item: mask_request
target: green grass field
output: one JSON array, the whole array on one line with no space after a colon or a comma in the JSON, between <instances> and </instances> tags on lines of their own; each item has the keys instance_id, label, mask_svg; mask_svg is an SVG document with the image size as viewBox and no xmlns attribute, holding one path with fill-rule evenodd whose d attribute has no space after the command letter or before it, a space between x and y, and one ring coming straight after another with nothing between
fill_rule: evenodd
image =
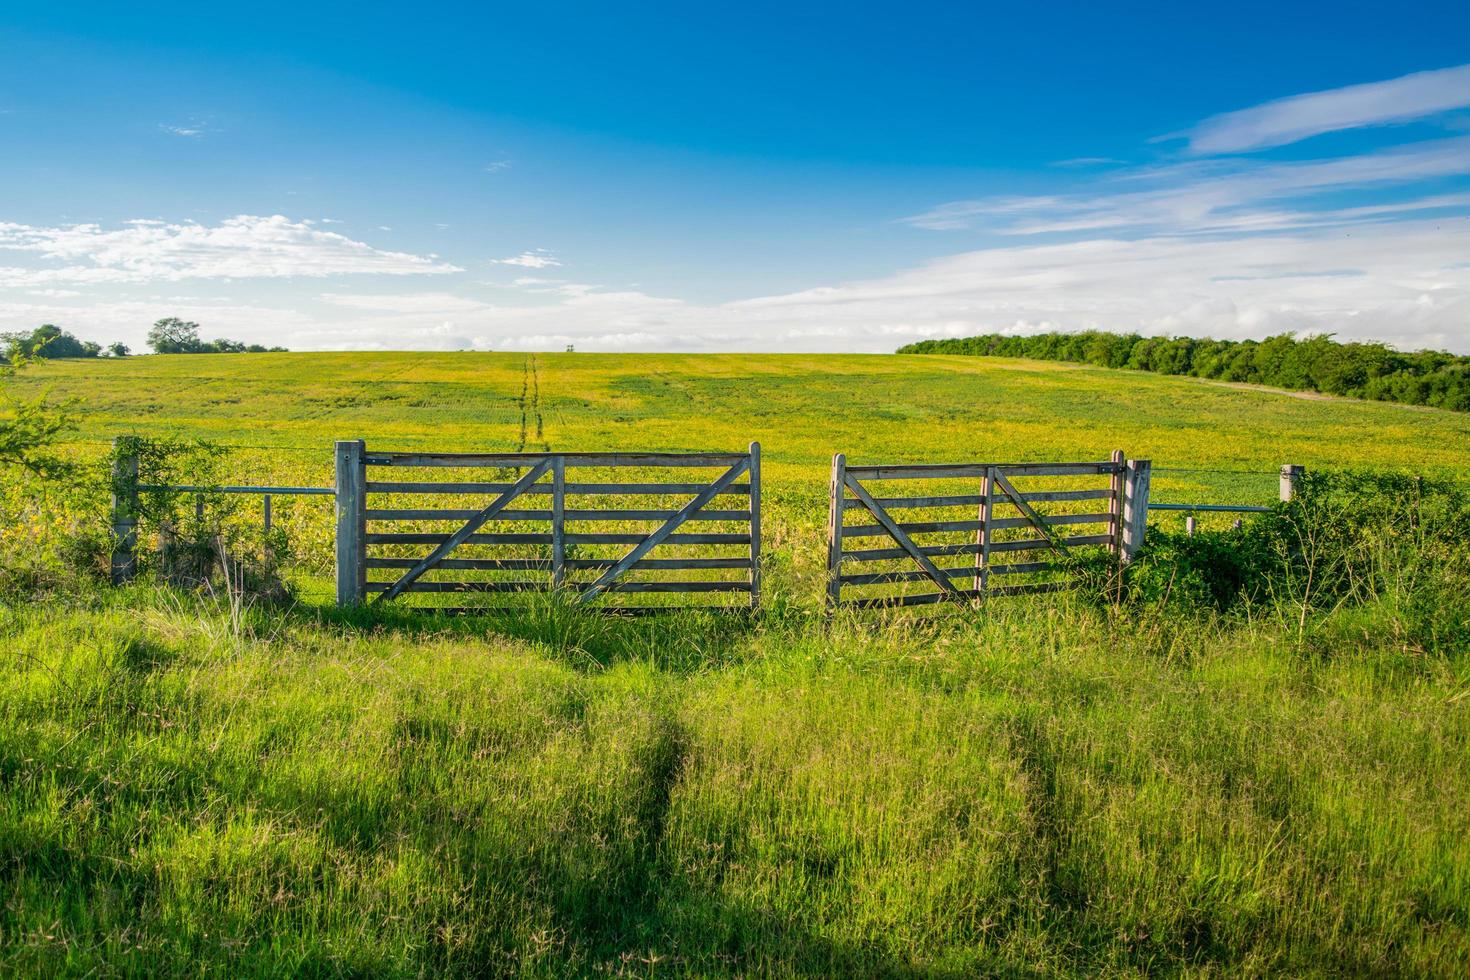
<instances>
[{"instance_id":1,"label":"green grass field","mask_svg":"<svg viewBox=\"0 0 1470 980\"><path fill-rule=\"evenodd\" d=\"M1470 944L1470 655L1425 649L1404 632L1405 612L1389 600L1299 616L1274 607L1227 618L1097 610L1061 595L930 616L815 617L830 453L857 461L1102 459L1114 447L1156 461L1156 497L1270 501L1279 464L1376 466L1453 477L1470 473L1470 417L1064 365L937 357L536 355L470 354L289 354L49 363L24 382L78 400L81 455L122 433L201 435L239 448L237 479L330 484L330 441L361 436L377 448L734 450L759 439L766 464L772 610L753 618L698 614L622 621L543 604L501 619L342 615L314 605L244 608L148 585L0 601L0 972L18 975L633 975L1465 975ZM329 505L302 501L283 510L288 528L319 550Z\"/></svg>"}]
</instances>

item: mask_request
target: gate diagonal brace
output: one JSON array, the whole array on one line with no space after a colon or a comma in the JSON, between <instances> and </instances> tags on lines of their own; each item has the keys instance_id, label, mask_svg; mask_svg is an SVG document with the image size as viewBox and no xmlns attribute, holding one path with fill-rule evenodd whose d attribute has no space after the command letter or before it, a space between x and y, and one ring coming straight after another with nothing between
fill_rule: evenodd
<instances>
[{"instance_id":1,"label":"gate diagonal brace","mask_svg":"<svg viewBox=\"0 0 1470 980\"><path fill-rule=\"evenodd\" d=\"M897 543L907 552L926 574L942 589L958 596L963 594L932 562L888 514L854 478L844 475L844 481L848 489L854 493L870 513Z\"/></svg>"},{"instance_id":2,"label":"gate diagonal brace","mask_svg":"<svg viewBox=\"0 0 1470 980\"><path fill-rule=\"evenodd\" d=\"M583 591L578 601L585 604L607 589L610 584L664 540L748 470L750 461L748 457L739 461L651 534Z\"/></svg>"},{"instance_id":3,"label":"gate diagonal brace","mask_svg":"<svg viewBox=\"0 0 1470 980\"><path fill-rule=\"evenodd\" d=\"M503 510L510 503L547 473L553 463L549 457L536 464L530 471L435 549L376 598L375 603L386 602L398 596L427 571Z\"/></svg>"},{"instance_id":4,"label":"gate diagonal brace","mask_svg":"<svg viewBox=\"0 0 1470 980\"><path fill-rule=\"evenodd\" d=\"M1011 500L1022 513L1040 532L1047 540L1050 545L1064 556L1069 554L1067 547L1062 543L1059 537L1045 520L1023 497L1000 471L995 470L995 483Z\"/></svg>"}]
</instances>

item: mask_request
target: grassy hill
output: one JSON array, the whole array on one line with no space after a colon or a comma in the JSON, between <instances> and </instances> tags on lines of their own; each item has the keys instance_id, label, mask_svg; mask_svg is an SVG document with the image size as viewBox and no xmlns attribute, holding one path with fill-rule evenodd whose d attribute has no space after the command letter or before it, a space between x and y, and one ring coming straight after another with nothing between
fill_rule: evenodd
<instances>
[{"instance_id":1,"label":"grassy hill","mask_svg":"<svg viewBox=\"0 0 1470 980\"><path fill-rule=\"evenodd\" d=\"M1323 400L1092 368L957 357L418 354L271 354L49 364L26 382L78 400L83 454L117 434L179 432L231 443L239 479L329 483L331 439L439 449L765 448L772 590L798 599L752 619L697 615L617 622L547 604L500 619L341 616L319 608L244 608L155 586L0 600L0 972L21 975L827 975L1458 974L1470 956L1470 653L1433 631L1464 598L1404 579L1334 610L1274 604L1229 615L1093 608L1066 595L931 618L870 615L823 624L802 605L816 593L829 454L840 449L856 461L1099 458L1117 446L1162 466L1155 492L1176 499L1273 499L1278 464L1383 466L1455 476L1470 468L1470 417L1389 405ZM319 501L283 513L301 536L324 523Z\"/></svg>"},{"instance_id":2,"label":"grassy hill","mask_svg":"<svg viewBox=\"0 0 1470 980\"><path fill-rule=\"evenodd\" d=\"M1427 471L1470 467L1470 419L1444 412L1285 393L1066 364L944 356L840 355L642 355L453 353L316 353L306 354L160 356L49 363L28 382L80 400L88 437L165 429L229 442L326 448L332 439L362 437L374 444L496 451L524 448L584 449L623 446L654 450L739 449L759 439L777 481L824 477L832 452L844 451L855 461L898 459L1018 459L1102 458L1114 447L1165 466L1275 469L1280 463L1392 465Z\"/></svg>"}]
</instances>

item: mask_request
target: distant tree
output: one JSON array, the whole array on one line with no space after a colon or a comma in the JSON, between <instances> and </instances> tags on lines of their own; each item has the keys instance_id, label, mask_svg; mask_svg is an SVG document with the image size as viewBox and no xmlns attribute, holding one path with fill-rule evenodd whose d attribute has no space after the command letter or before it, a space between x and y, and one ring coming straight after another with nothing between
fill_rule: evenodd
<instances>
[{"instance_id":1,"label":"distant tree","mask_svg":"<svg viewBox=\"0 0 1470 980\"><path fill-rule=\"evenodd\" d=\"M1470 358L1441 351L1400 352L1380 343L1339 343L1326 333L1302 339L1290 334L1246 341L1152 337L1091 331L1077 334L1042 334L1026 336L982 335L974 337L922 341L900 348L899 353L958 354L1061 360L1228 381L1255 383L1300 390L1313 390L1335 395L1419 404L1470 412Z\"/></svg>"},{"instance_id":2,"label":"distant tree","mask_svg":"<svg viewBox=\"0 0 1470 980\"><path fill-rule=\"evenodd\" d=\"M30 332L17 332L0 335L7 358L16 353L24 357L44 357L48 359L59 359L96 357L101 351L100 345L90 342L83 342L68 332L52 324L44 324Z\"/></svg>"},{"instance_id":3,"label":"distant tree","mask_svg":"<svg viewBox=\"0 0 1470 980\"><path fill-rule=\"evenodd\" d=\"M126 345L120 342L114 342L108 346L107 350L112 357L120 358L129 356L130 352L130 348Z\"/></svg>"},{"instance_id":4,"label":"distant tree","mask_svg":"<svg viewBox=\"0 0 1470 980\"><path fill-rule=\"evenodd\" d=\"M148 335L148 344L157 353L163 354L176 353L200 353L205 348L199 338L199 324L174 317L168 317L156 321Z\"/></svg>"},{"instance_id":5,"label":"distant tree","mask_svg":"<svg viewBox=\"0 0 1470 980\"><path fill-rule=\"evenodd\" d=\"M156 353L239 353L282 352L287 350L283 347L267 347L224 338L207 341L199 339L199 324L174 317L158 320L148 334L148 342Z\"/></svg>"}]
</instances>

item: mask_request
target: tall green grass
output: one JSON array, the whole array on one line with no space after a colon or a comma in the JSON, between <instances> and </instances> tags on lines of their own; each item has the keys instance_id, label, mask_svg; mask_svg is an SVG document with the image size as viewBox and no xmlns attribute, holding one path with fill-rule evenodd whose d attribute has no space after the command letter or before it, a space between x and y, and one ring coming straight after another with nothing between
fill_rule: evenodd
<instances>
[{"instance_id":1,"label":"tall green grass","mask_svg":"<svg viewBox=\"0 0 1470 980\"><path fill-rule=\"evenodd\" d=\"M1312 619L1307 637L1331 640L1325 655L1286 622L1143 615L1131 620L1053 600L938 618L838 621L826 630L799 616L742 622L701 616L615 623L551 606L514 619L437 621L408 616L367 629L317 614L266 614L140 589L70 610L5 607L0 634L0 969L19 974L361 975L1195 973L1457 973L1470 955L1470 682L1464 657L1426 657L1394 641L1394 610L1371 605Z\"/></svg>"}]
</instances>

